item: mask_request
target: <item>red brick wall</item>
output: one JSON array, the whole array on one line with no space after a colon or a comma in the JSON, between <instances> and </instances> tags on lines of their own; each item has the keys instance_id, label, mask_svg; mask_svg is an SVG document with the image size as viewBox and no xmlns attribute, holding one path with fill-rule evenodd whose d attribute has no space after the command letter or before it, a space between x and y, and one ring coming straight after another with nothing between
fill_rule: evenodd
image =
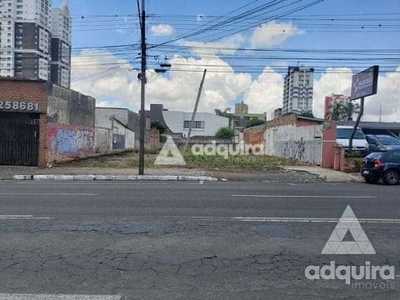
<instances>
[{"instance_id":1,"label":"red brick wall","mask_svg":"<svg viewBox=\"0 0 400 300\"><path fill-rule=\"evenodd\" d=\"M160 141L160 134L159 130L155 129L146 129L145 140L145 148L148 150L155 151L159 149Z\"/></svg>"},{"instance_id":2,"label":"red brick wall","mask_svg":"<svg viewBox=\"0 0 400 300\"><path fill-rule=\"evenodd\" d=\"M315 121L311 120L303 119L298 119L297 122L297 127L308 126L312 126L316 125L321 124L321 121L313 120Z\"/></svg>"},{"instance_id":3,"label":"red brick wall","mask_svg":"<svg viewBox=\"0 0 400 300\"><path fill-rule=\"evenodd\" d=\"M327 126L324 128L323 137L322 159L322 162L321 166L325 168L334 168L335 166L335 157L336 153L335 149L336 139L336 125L335 123L327 122Z\"/></svg>"},{"instance_id":4,"label":"red brick wall","mask_svg":"<svg viewBox=\"0 0 400 300\"><path fill-rule=\"evenodd\" d=\"M267 121L267 126L268 128L273 127L281 126L290 124L295 125L297 121L297 115L295 114L292 114L284 116L271 120L272 121Z\"/></svg>"},{"instance_id":5,"label":"red brick wall","mask_svg":"<svg viewBox=\"0 0 400 300\"><path fill-rule=\"evenodd\" d=\"M265 125L261 125L259 126L252 127L244 130L243 135L244 143L247 145L264 145L264 134L266 130L266 126Z\"/></svg>"},{"instance_id":6,"label":"red brick wall","mask_svg":"<svg viewBox=\"0 0 400 300\"><path fill-rule=\"evenodd\" d=\"M39 154L38 167L45 167L47 162L46 145L46 133L47 119L46 115L47 109L47 93L48 85L46 82L42 81L20 80L3 78L5 79L0 79L0 101L7 102L7 101L19 103L19 108L11 111L16 112L27 113L31 113L27 108L20 109L26 107L22 103L31 103L38 104L38 109L34 108L31 112L40 114L39 129Z\"/></svg>"},{"instance_id":7,"label":"red brick wall","mask_svg":"<svg viewBox=\"0 0 400 300\"><path fill-rule=\"evenodd\" d=\"M0 101L24 102L28 102L39 103L38 111L33 111L31 112L47 113L47 88L48 86L46 82L40 81L15 80L5 79L0 79ZM19 109L18 112L28 112L26 109L24 110Z\"/></svg>"}]
</instances>

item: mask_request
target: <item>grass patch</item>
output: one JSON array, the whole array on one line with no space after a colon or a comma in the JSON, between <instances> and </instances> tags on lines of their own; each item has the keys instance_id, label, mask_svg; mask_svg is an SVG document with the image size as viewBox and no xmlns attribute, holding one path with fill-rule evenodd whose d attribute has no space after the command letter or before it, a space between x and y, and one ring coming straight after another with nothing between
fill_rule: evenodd
<instances>
[{"instance_id":1,"label":"grass patch","mask_svg":"<svg viewBox=\"0 0 400 300\"><path fill-rule=\"evenodd\" d=\"M289 159L272 156L260 155L248 155L228 156L228 158L221 156L209 156L205 155L199 156L194 155L190 152L185 152L184 157L188 167L192 167L201 168L209 170L222 169L226 171L247 170L255 170L259 171L268 170L276 170L286 166L299 165L300 163L298 161Z\"/></svg>"},{"instance_id":2,"label":"grass patch","mask_svg":"<svg viewBox=\"0 0 400 300\"><path fill-rule=\"evenodd\" d=\"M187 166L180 166L183 168L195 168L207 170L236 171L256 171L275 170L280 169L285 166L291 166L304 165L306 164L296 160L264 155L246 155L230 156L226 158L222 156L210 156L204 155L200 156L192 154L192 152L188 151L182 154ZM69 167L103 168L114 168L118 169L129 168L134 168L138 167L139 158L139 154L135 152L126 153L88 158L84 158L61 164L58 166ZM153 166L158 154L145 153L145 168L158 167L165 167L163 166ZM170 166L173 167L180 167L178 166Z\"/></svg>"}]
</instances>

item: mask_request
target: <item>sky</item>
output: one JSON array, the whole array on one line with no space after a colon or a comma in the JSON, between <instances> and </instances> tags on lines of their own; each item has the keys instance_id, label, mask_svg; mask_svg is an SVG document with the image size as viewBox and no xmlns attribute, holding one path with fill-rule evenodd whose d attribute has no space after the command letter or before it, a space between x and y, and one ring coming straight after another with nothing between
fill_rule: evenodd
<instances>
[{"instance_id":1,"label":"sky","mask_svg":"<svg viewBox=\"0 0 400 300\"><path fill-rule=\"evenodd\" d=\"M153 103L160 103L170 110L192 111L204 69L208 69L198 111L212 112L216 109L234 108L234 104L242 101L249 105L249 112L260 113L266 112L269 119L275 109L282 106L283 82L288 66L302 66L315 68L313 113L318 117L323 117L323 104L325 95L350 93L352 75L374 65L380 66L377 95L366 98L364 121L399 121L400 114L400 2L396 0L235 0L226 1L206 0L145 0L146 22L147 64L146 107ZM69 0L73 20L72 37L72 89L95 97L98 106L125 107L137 112L140 105L140 83L137 78L140 67L140 33L137 0ZM172 65L165 73L155 73L165 61ZM63 0L53 0L54 7L60 6Z\"/></svg>"}]
</instances>

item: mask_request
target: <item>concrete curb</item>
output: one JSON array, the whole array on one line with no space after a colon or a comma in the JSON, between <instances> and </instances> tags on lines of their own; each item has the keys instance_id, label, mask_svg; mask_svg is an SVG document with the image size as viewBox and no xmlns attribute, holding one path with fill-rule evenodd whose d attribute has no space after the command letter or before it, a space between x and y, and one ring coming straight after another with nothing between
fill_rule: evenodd
<instances>
[{"instance_id":1,"label":"concrete curb","mask_svg":"<svg viewBox=\"0 0 400 300\"><path fill-rule=\"evenodd\" d=\"M18 180L57 181L210 181L228 181L225 179L219 179L214 177L206 176L200 176L178 175L14 175L12 180Z\"/></svg>"}]
</instances>

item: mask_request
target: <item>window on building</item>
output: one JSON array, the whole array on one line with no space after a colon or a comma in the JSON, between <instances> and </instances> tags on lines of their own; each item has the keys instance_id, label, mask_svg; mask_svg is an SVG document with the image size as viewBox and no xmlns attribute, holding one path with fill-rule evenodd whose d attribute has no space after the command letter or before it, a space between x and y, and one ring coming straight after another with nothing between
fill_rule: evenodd
<instances>
[{"instance_id":1,"label":"window on building","mask_svg":"<svg viewBox=\"0 0 400 300\"><path fill-rule=\"evenodd\" d=\"M192 128L195 129L203 129L204 127L204 121L194 121L192 125ZM185 120L184 123L184 128L189 128L190 126L191 121L189 120Z\"/></svg>"}]
</instances>

